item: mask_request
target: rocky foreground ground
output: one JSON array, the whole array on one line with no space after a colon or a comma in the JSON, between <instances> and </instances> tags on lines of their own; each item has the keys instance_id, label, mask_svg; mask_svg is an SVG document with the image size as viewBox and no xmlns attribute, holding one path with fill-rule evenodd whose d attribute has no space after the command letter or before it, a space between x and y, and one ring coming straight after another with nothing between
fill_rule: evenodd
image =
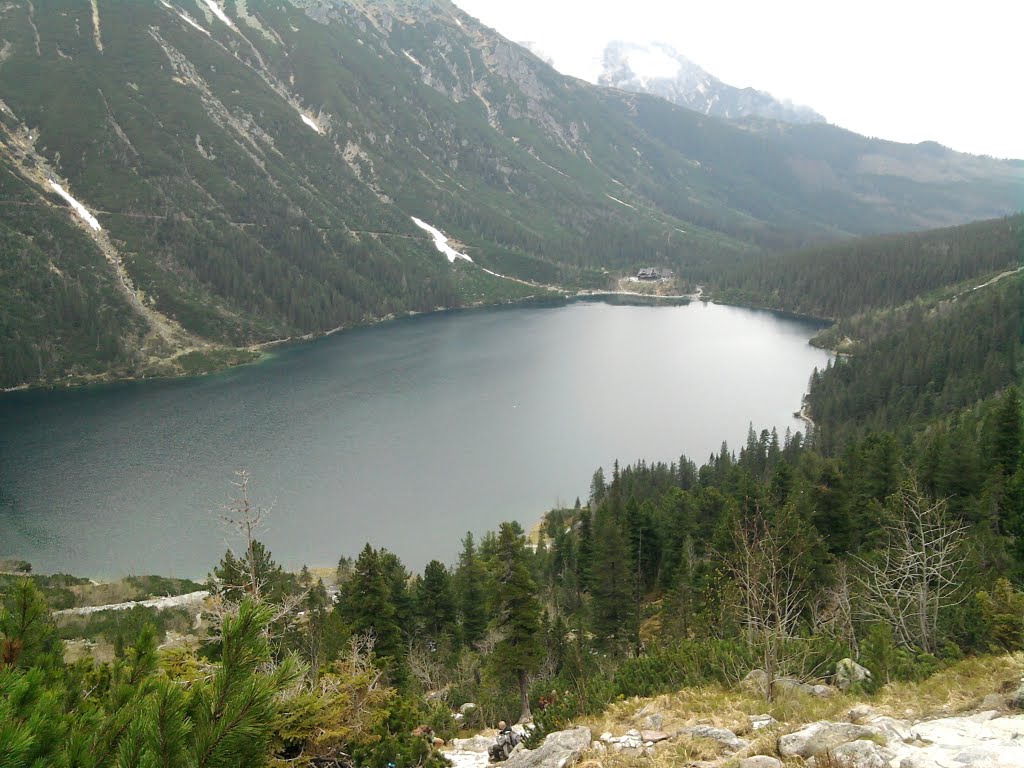
<instances>
[{"instance_id":1,"label":"rocky foreground ground","mask_svg":"<svg viewBox=\"0 0 1024 768\"><path fill-rule=\"evenodd\" d=\"M532 750L517 745L504 768L563 768L583 759L591 765L675 765L699 768L780 768L784 765L817 768L1024 768L1024 716L1017 705L1024 699L1024 685L1016 695L993 695L985 698L983 705L998 707L954 715L920 719L891 717L864 703L852 707L843 719L823 720L797 726L780 722L769 714L749 715L747 727L735 730L703 724L661 729L666 718L650 702L639 707L630 718L638 727L616 732L593 733L589 727L578 727L549 734L539 748ZM456 739L444 751L456 768L483 768L488 765L488 747L495 742L492 731L466 739Z\"/></svg>"}]
</instances>

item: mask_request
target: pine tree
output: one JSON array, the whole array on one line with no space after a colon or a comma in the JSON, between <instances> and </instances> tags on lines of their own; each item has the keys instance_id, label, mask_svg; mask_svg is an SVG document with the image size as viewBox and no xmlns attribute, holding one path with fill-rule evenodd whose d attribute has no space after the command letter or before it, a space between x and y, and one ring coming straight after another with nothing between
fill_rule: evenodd
<instances>
[{"instance_id":1,"label":"pine tree","mask_svg":"<svg viewBox=\"0 0 1024 768\"><path fill-rule=\"evenodd\" d=\"M10 666L25 669L38 664L47 656L59 650L61 646L44 595L30 578L24 578L17 581L0 608L0 666Z\"/></svg>"},{"instance_id":2,"label":"pine tree","mask_svg":"<svg viewBox=\"0 0 1024 768\"><path fill-rule=\"evenodd\" d=\"M491 658L491 664L497 671L510 670L518 681L521 708L520 723L531 719L528 691L528 677L539 665L544 654L540 631L541 606L537 597L537 586L530 574L523 535L510 523L502 523L499 531L494 575L498 590L498 609L495 627L500 636Z\"/></svg>"},{"instance_id":3,"label":"pine tree","mask_svg":"<svg viewBox=\"0 0 1024 768\"><path fill-rule=\"evenodd\" d=\"M425 567L423 578L418 582L416 593L416 611L422 626L427 635L435 640L444 635L453 636L456 628L456 607L449 573L441 561L433 560Z\"/></svg>"},{"instance_id":4,"label":"pine tree","mask_svg":"<svg viewBox=\"0 0 1024 768\"><path fill-rule=\"evenodd\" d=\"M993 421L991 443L991 463L993 468L997 468L1006 476L1012 476L1020 466L1022 451L1022 436L1024 429L1022 422L1022 408L1020 396L1016 387L1009 387L999 401L993 414Z\"/></svg>"},{"instance_id":5,"label":"pine tree","mask_svg":"<svg viewBox=\"0 0 1024 768\"><path fill-rule=\"evenodd\" d=\"M591 625L599 643L607 647L635 643L637 628L635 605L635 590L636 578L629 539L622 527L608 508L602 507L596 514L594 524L592 564L590 587L592 612Z\"/></svg>"},{"instance_id":6,"label":"pine tree","mask_svg":"<svg viewBox=\"0 0 1024 768\"><path fill-rule=\"evenodd\" d=\"M403 678L404 646L402 640L402 629L398 617L398 610L395 604L393 590L381 553L366 544L356 560L351 577L345 584L338 608L351 634L357 636L372 637L374 654L380 664L392 677Z\"/></svg>"},{"instance_id":7,"label":"pine tree","mask_svg":"<svg viewBox=\"0 0 1024 768\"><path fill-rule=\"evenodd\" d=\"M487 612L483 584L485 573L476 550L472 533L467 532L463 540L463 546L455 576L454 583L458 611L460 618L461 639L468 646L472 647L483 638L487 625Z\"/></svg>"}]
</instances>

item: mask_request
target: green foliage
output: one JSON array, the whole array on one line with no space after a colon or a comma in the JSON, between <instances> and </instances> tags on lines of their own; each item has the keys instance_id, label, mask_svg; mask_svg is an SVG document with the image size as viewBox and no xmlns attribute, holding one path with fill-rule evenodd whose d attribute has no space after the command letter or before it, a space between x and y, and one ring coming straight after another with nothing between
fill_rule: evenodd
<instances>
[{"instance_id":1,"label":"green foliage","mask_svg":"<svg viewBox=\"0 0 1024 768\"><path fill-rule=\"evenodd\" d=\"M302 670L289 658L268 672L269 650L264 631L273 611L247 600L223 622L221 664L183 689L158 673L155 631L146 626L121 660L96 672L88 672L94 683L84 691L76 685L79 670L70 667L48 680L39 668L23 671L12 665L0 666L0 754L18 756L24 764L79 765L98 768L124 765L213 767L217 766L266 765L281 694L296 682ZM5 642L17 636L6 623L3 628Z\"/></svg>"},{"instance_id":2,"label":"green foliage","mask_svg":"<svg viewBox=\"0 0 1024 768\"><path fill-rule=\"evenodd\" d=\"M1024 593L1014 589L1009 580L1004 577L997 579L991 591L979 591L975 598L979 606L984 627L984 639L994 650L1013 651L1024 649Z\"/></svg>"},{"instance_id":3,"label":"green foliage","mask_svg":"<svg viewBox=\"0 0 1024 768\"><path fill-rule=\"evenodd\" d=\"M146 625L151 625L162 638L169 629L181 633L187 632L192 624L192 619L187 609L173 608L159 610L138 606L126 610L97 612L79 617L67 617L62 620L58 630L59 636L64 639L79 638L98 639L102 638L113 645L119 653L133 642Z\"/></svg>"},{"instance_id":4,"label":"green foliage","mask_svg":"<svg viewBox=\"0 0 1024 768\"><path fill-rule=\"evenodd\" d=\"M59 651L59 643L44 595L30 578L21 578L14 583L3 596L3 602L0 606L0 666L4 665L24 669L49 663L46 658Z\"/></svg>"}]
</instances>

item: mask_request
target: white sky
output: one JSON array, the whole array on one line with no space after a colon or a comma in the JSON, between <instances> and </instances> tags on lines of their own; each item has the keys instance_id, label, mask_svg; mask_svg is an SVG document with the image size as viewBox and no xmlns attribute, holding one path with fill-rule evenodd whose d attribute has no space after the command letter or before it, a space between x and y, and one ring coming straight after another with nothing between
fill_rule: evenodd
<instances>
[{"instance_id":1,"label":"white sky","mask_svg":"<svg viewBox=\"0 0 1024 768\"><path fill-rule=\"evenodd\" d=\"M716 77L736 87L751 86L817 110L831 122L866 135L906 142L934 140L961 151L1024 159L1024 0L859 0L842 3L832 0L585 0L454 0L460 7L512 40L535 42L564 73L595 81L604 44L614 39L642 42L665 41Z\"/></svg>"}]
</instances>

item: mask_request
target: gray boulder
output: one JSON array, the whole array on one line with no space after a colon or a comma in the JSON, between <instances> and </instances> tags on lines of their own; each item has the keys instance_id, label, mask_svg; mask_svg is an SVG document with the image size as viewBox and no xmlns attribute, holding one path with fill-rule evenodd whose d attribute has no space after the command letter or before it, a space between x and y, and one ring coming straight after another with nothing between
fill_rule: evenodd
<instances>
[{"instance_id":1,"label":"gray boulder","mask_svg":"<svg viewBox=\"0 0 1024 768\"><path fill-rule=\"evenodd\" d=\"M739 764L739 768L782 768L782 762L774 757L763 755L758 755L743 759Z\"/></svg>"},{"instance_id":2,"label":"gray boulder","mask_svg":"<svg viewBox=\"0 0 1024 768\"><path fill-rule=\"evenodd\" d=\"M477 710L477 704L471 702L467 702L462 704L459 708L459 713L465 716L469 715Z\"/></svg>"},{"instance_id":3,"label":"gray boulder","mask_svg":"<svg viewBox=\"0 0 1024 768\"><path fill-rule=\"evenodd\" d=\"M1010 706L1019 709L1024 709L1024 680L1022 680L1021 684L1016 691L1010 698L1009 702Z\"/></svg>"},{"instance_id":4,"label":"gray boulder","mask_svg":"<svg viewBox=\"0 0 1024 768\"><path fill-rule=\"evenodd\" d=\"M871 679L871 671L849 658L845 658L836 663L835 678L835 685L842 691L847 691L854 685Z\"/></svg>"},{"instance_id":5,"label":"gray boulder","mask_svg":"<svg viewBox=\"0 0 1024 768\"><path fill-rule=\"evenodd\" d=\"M541 746L533 750L518 747L504 764L505 768L563 768L574 763L591 744L592 735L590 729L585 727L549 733Z\"/></svg>"},{"instance_id":6,"label":"gray boulder","mask_svg":"<svg viewBox=\"0 0 1024 768\"><path fill-rule=\"evenodd\" d=\"M850 742L863 739L885 739L884 735L877 729L867 726L856 725L851 723L839 723L824 721L818 721L798 731L782 736L779 740L779 754L783 757L793 757L798 756L806 759Z\"/></svg>"},{"instance_id":7,"label":"gray boulder","mask_svg":"<svg viewBox=\"0 0 1024 768\"><path fill-rule=\"evenodd\" d=\"M869 740L855 740L830 750L832 760L824 764L829 765L837 764L851 768L890 768L890 761L896 756L891 752ZM816 758L812 758L807 762L812 768L816 768Z\"/></svg>"}]
</instances>

